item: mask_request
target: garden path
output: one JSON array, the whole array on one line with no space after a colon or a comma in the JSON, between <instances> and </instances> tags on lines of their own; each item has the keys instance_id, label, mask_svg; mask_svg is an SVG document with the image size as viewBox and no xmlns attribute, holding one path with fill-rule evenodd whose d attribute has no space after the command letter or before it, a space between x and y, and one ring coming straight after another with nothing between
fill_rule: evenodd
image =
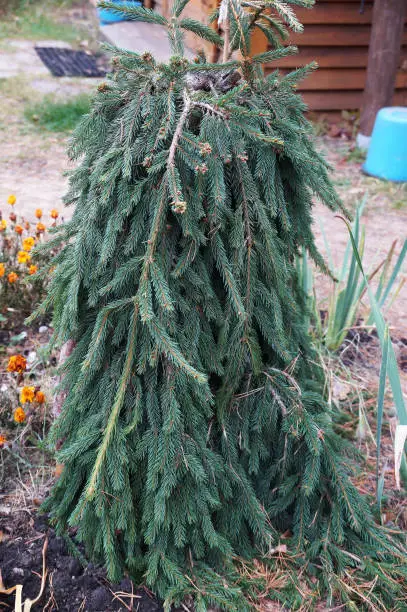
<instances>
[{"instance_id":1,"label":"garden path","mask_svg":"<svg viewBox=\"0 0 407 612\"><path fill-rule=\"evenodd\" d=\"M41 131L24 119L24 110L27 105L49 94L65 99L93 89L101 79L85 78L56 78L52 76L37 55L34 48L36 44L41 46L41 41L17 40L9 40L4 43L0 59L0 94L2 101L2 114L0 118L0 210L5 212L3 203L11 192L18 196L18 213L32 221L35 208L41 208L45 211L61 207L61 198L66 189L67 182L63 175L68 166L66 155L66 139L64 135ZM71 47L70 45L59 41L47 40L43 45Z\"/></svg>"}]
</instances>

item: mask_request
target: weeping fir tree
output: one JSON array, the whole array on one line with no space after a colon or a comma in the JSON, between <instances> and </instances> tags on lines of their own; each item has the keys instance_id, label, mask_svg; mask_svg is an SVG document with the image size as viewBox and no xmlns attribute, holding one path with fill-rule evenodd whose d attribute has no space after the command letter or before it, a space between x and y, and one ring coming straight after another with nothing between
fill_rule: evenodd
<instances>
[{"instance_id":1,"label":"weeping fir tree","mask_svg":"<svg viewBox=\"0 0 407 612\"><path fill-rule=\"evenodd\" d=\"M403 609L406 571L404 549L375 524L367 504L350 481L349 449L334 429L322 371L307 334L305 299L297 278L295 258L303 248L324 268L310 229L314 196L336 211L341 205L328 179L326 165L311 143L304 104L294 88L314 65L281 77L276 71L266 76L262 65L296 51L277 40L287 35L283 24L300 29L290 5L309 6L309 0L224 0L212 19L222 24L223 38L212 28L181 15L188 0L176 0L170 20L147 9L103 3L103 7L127 12L132 19L161 24L167 29L173 54L167 64L158 64L149 53L137 54L115 49L113 75L98 87L92 109L75 131L70 152L80 163L72 175L67 202L75 207L72 219L60 228L49 245L61 245L49 294L40 311L52 308L56 342L75 341L75 349L64 365L62 388L67 396L52 435L63 442L58 456L65 468L44 506L61 534L74 525L90 557L104 563L112 581L127 573L146 584L169 604L191 594L201 612L211 603L230 610L252 609L260 592L294 610L305 602L310 610L321 597L328 607L342 602L350 609ZM209 63L202 52L192 63L183 54L183 31L191 31L219 47L220 63ZM272 51L250 57L250 34L255 27L267 35Z\"/></svg>"}]
</instances>

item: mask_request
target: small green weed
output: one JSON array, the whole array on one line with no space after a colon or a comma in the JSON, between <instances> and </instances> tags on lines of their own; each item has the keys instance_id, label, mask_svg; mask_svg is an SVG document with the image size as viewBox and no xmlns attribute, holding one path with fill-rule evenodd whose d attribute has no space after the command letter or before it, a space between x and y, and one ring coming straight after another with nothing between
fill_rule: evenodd
<instances>
[{"instance_id":1,"label":"small green weed","mask_svg":"<svg viewBox=\"0 0 407 612\"><path fill-rule=\"evenodd\" d=\"M65 132L72 131L83 115L89 112L90 106L90 97L86 94L81 94L77 96L67 100L56 99L50 96L44 97L42 101L33 104L26 107L24 112L25 118L43 129L53 132Z\"/></svg>"},{"instance_id":2,"label":"small green weed","mask_svg":"<svg viewBox=\"0 0 407 612\"><path fill-rule=\"evenodd\" d=\"M350 178L346 177L340 177L338 178L333 180L333 184L337 187L344 187L349 188L347 187L352 187L352 182Z\"/></svg>"},{"instance_id":3,"label":"small green weed","mask_svg":"<svg viewBox=\"0 0 407 612\"><path fill-rule=\"evenodd\" d=\"M350 148L345 158L347 162L362 163L366 160L366 151L355 146Z\"/></svg>"}]
</instances>

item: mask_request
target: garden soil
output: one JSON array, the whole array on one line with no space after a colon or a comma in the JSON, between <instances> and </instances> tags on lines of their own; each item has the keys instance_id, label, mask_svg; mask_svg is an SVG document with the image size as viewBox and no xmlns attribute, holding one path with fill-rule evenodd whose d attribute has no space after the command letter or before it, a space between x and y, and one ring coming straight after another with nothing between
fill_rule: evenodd
<instances>
[{"instance_id":1,"label":"garden soil","mask_svg":"<svg viewBox=\"0 0 407 612\"><path fill-rule=\"evenodd\" d=\"M15 512L12 518L2 515L2 509L0 505L0 565L3 583L6 589L18 584L23 584L23 602L28 598L35 600L40 592L42 572L44 543L46 543L45 562L47 577L44 591L33 610L68 612L106 612L122 610L132 610L142 612L159 612L164 608L147 590L135 588L130 579L125 579L119 584L112 584L107 581L105 571L89 563L85 568L78 559L69 555L65 541L61 538L56 536L54 531L47 525L46 516L27 517L25 512ZM0 587L0 610L13 610L15 603L15 593L2 596Z\"/></svg>"}]
</instances>

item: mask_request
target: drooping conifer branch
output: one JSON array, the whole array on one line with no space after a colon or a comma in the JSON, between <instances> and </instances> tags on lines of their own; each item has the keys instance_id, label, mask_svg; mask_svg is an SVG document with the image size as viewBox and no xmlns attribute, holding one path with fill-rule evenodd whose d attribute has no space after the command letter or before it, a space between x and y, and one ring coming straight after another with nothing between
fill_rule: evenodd
<instances>
[{"instance_id":1,"label":"drooping conifer branch","mask_svg":"<svg viewBox=\"0 0 407 612\"><path fill-rule=\"evenodd\" d=\"M131 326L127 344L127 353L126 360L120 380L116 396L103 436L89 482L86 489L85 500L90 501L95 496L99 482L100 473L103 465L106 461L106 456L109 450L109 446L117 426L117 422L122 408L128 383L131 375L136 343L136 339L139 310L138 304L136 304L133 313Z\"/></svg>"},{"instance_id":2,"label":"drooping conifer branch","mask_svg":"<svg viewBox=\"0 0 407 612\"><path fill-rule=\"evenodd\" d=\"M375 606L390 610L397 599L403 601L407 576L401 542L376 525L367 503L350 481L349 447L336 432L322 372L306 328L308 315L294 259L304 248L322 266L311 228L315 195L333 211L342 207L330 183L325 162L313 147L302 101L294 87L306 68L284 77L263 74L262 65L294 52L278 42L286 33L279 20L299 30L290 6L310 4L305 0L227 0L226 45L213 29L181 16L188 0L176 0L170 20L142 7L102 3L137 19L161 25L168 30L176 57L161 65L150 55L116 51L113 75L98 88L93 107L75 132L71 152L80 164L72 176L67 201L76 203L73 218L59 238L66 243L57 259L46 306L52 307L55 337L74 342L74 350L64 366L66 398L53 434L64 441L58 458L66 466L45 505L60 534L73 525L89 556L105 565L112 579L143 574L149 587L171 605L192 594L200 611L216 604L220 609L247 612L274 592L262 578L269 572L287 572L277 596L290 610L298 607L298 588L310 595L310 609L322 594L327 606ZM191 30L224 49L224 63L210 64L201 52L195 63L182 56L182 32ZM272 50L250 58L250 36L256 28L266 34ZM252 581L240 573L252 567Z\"/></svg>"},{"instance_id":3,"label":"drooping conifer branch","mask_svg":"<svg viewBox=\"0 0 407 612\"><path fill-rule=\"evenodd\" d=\"M169 177L169 180L172 181L171 190L176 198L173 205L178 208L180 208L180 198L181 194L178 194L178 186L175 174L176 170L175 163L175 156L178 144L182 134L183 127L187 120L192 104L191 100L186 90L184 90L183 95L184 106L177 125L169 150L167 165Z\"/></svg>"}]
</instances>

